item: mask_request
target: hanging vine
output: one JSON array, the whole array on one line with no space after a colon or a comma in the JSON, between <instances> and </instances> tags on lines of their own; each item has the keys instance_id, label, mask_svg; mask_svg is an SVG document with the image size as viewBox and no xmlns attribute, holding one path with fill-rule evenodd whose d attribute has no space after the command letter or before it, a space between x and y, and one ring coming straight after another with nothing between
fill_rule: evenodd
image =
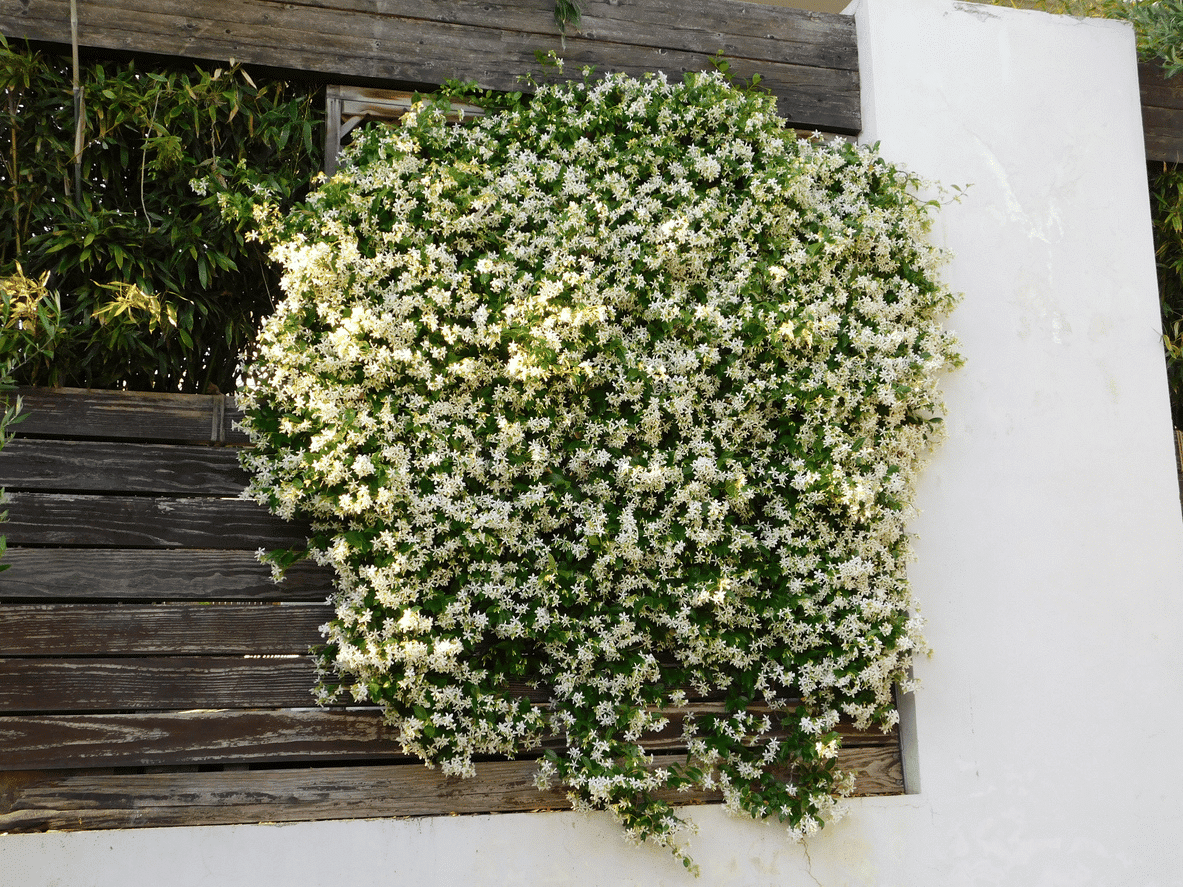
<instances>
[{"instance_id":1,"label":"hanging vine","mask_svg":"<svg viewBox=\"0 0 1183 887\"><path fill-rule=\"evenodd\" d=\"M364 133L335 175L292 214L262 206L256 217L284 273L285 299L265 326L245 394L252 496L282 516L310 518L316 531L306 550L271 554L277 569L308 555L337 569L336 615L325 627L319 700L371 700L381 706L407 749L451 775L472 775L476 755L521 753L556 732L570 751L544 754L538 784L562 783L577 807L612 810L632 839L663 843L686 860L681 820L659 791L721 788L729 808L810 834L836 814L853 781L836 767L839 718L891 727L894 689L923 642L905 577L912 484L941 426L937 374L959 358L938 317L955 301L934 274L940 256L925 240L930 207L914 197L918 182L865 147L797 140L776 115L771 97L735 88L718 72L675 82L619 76L539 88L533 98L483 96L489 114L465 127L447 126L447 100L426 100L395 129ZM684 718L684 762L654 768L646 743L689 698L718 698L718 711ZM526 679L547 693L543 708L515 687Z\"/></svg>"}]
</instances>

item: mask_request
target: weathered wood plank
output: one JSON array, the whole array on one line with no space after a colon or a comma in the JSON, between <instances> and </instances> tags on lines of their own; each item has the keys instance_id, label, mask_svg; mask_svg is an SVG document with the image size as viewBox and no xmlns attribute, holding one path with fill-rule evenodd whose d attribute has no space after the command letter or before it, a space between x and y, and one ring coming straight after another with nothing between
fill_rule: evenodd
<instances>
[{"instance_id":1,"label":"weathered wood plank","mask_svg":"<svg viewBox=\"0 0 1183 887\"><path fill-rule=\"evenodd\" d=\"M439 772L419 765L387 765L310 769L184 774L101 775L43 774L3 774L0 784L0 830L14 832L53 829L83 829L358 818L380 816L412 816L569 808L565 795L559 791L540 792L533 784L535 761L485 763L473 779L444 778Z\"/></svg>"},{"instance_id":2,"label":"weathered wood plank","mask_svg":"<svg viewBox=\"0 0 1183 887\"><path fill-rule=\"evenodd\" d=\"M376 708L350 709L221 710L217 711L0 717L0 770L33 770L107 766L141 766L390 759L411 760L402 750L394 730L384 725L381 713Z\"/></svg>"},{"instance_id":3,"label":"weathered wood plank","mask_svg":"<svg viewBox=\"0 0 1183 887\"><path fill-rule=\"evenodd\" d=\"M856 135L862 127L858 72L789 65L770 61L741 58L731 60L731 72L736 78L747 79L757 74L764 78L761 83L777 100L777 110L790 127ZM664 71L670 79L680 79L684 73L711 69L710 55L671 50L653 50L651 58L639 58L634 47L616 43L601 44L569 38L563 55L570 70L577 71L588 64L600 72L621 72L639 77L650 71ZM523 56L532 54L523 51L522 71L533 68Z\"/></svg>"},{"instance_id":4,"label":"weathered wood plank","mask_svg":"<svg viewBox=\"0 0 1183 887\"><path fill-rule=\"evenodd\" d=\"M146 606L73 604L27 605L0 605L0 650L6 656L33 656L37 657L158 654L167 655L271 655L304 654L323 641L318 627L333 617L333 608L323 604L171 604Z\"/></svg>"},{"instance_id":5,"label":"weathered wood plank","mask_svg":"<svg viewBox=\"0 0 1183 887\"><path fill-rule=\"evenodd\" d=\"M306 707L312 703L315 671L310 655L266 657L200 656L54 659L0 658L0 712L65 713L255 708L273 709ZM521 682L508 682L508 691L539 704L547 702L547 690L532 688Z\"/></svg>"},{"instance_id":6,"label":"weathered wood plank","mask_svg":"<svg viewBox=\"0 0 1183 887\"><path fill-rule=\"evenodd\" d=\"M139 766L388 759L412 760L403 752L395 731L384 725L381 712L373 707L342 709L289 709L274 711L217 711L0 717L0 770L33 770L99 766ZM898 748L898 732L860 731L843 724L840 728L844 748ZM655 753L683 750L682 727L685 713L670 713L671 726L659 735L643 737L646 748ZM552 739L544 747L563 749L560 739Z\"/></svg>"},{"instance_id":7,"label":"weathered wood plank","mask_svg":"<svg viewBox=\"0 0 1183 887\"><path fill-rule=\"evenodd\" d=\"M11 494L4 533L12 545L135 547L175 547L237 549L279 548L303 545L310 532L306 524L284 521L253 502L240 499L82 495L25 492Z\"/></svg>"},{"instance_id":8,"label":"weathered wood plank","mask_svg":"<svg viewBox=\"0 0 1183 887\"><path fill-rule=\"evenodd\" d=\"M238 465L238 449L225 447L145 444L120 442L32 439L14 439L0 453L0 487L10 491L27 490L71 492L75 493L124 492L226 497L238 495L248 483L248 474Z\"/></svg>"},{"instance_id":9,"label":"weathered wood plank","mask_svg":"<svg viewBox=\"0 0 1183 887\"><path fill-rule=\"evenodd\" d=\"M73 438L86 437L114 440L243 442L246 436L230 430L225 419L227 397L220 395L200 395L145 392L104 391L80 389L26 388L15 392L22 399L24 419L11 429L19 436L40 436Z\"/></svg>"},{"instance_id":10,"label":"weathered wood plank","mask_svg":"<svg viewBox=\"0 0 1183 887\"><path fill-rule=\"evenodd\" d=\"M257 562L253 552L214 550L111 550L10 548L3 560L11 567L0 574L0 600L14 601L91 600L166 601L324 601L332 591L333 569L305 562L292 566L280 584L271 581L269 568Z\"/></svg>"},{"instance_id":11,"label":"weathered wood plank","mask_svg":"<svg viewBox=\"0 0 1183 887\"><path fill-rule=\"evenodd\" d=\"M0 830L15 832L245 823L251 822L461 814L569 809L570 803L558 788L542 793L532 784L537 765L532 761L479 763L477 776L471 779L447 778L418 764L198 773L102 774L45 771L0 774ZM841 749L838 764L856 773L856 795L899 794L902 788L897 755L891 749ZM667 800L685 806L720 801L717 793L668 794ZM654 766L668 766L681 758L656 757Z\"/></svg>"},{"instance_id":12,"label":"weathered wood plank","mask_svg":"<svg viewBox=\"0 0 1183 887\"><path fill-rule=\"evenodd\" d=\"M798 65L854 71L859 70L854 16L825 14L745 2L711 2L688 4L674 0L586 0L579 35L591 40L635 44L709 54L721 51L729 58L788 61Z\"/></svg>"},{"instance_id":13,"label":"weathered wood plank","mask_svg":"<svg viewBox=\"0 0 1183 887\"><path fill-rule=\"evenodd\" d=\"M1162 66L1155 62L1141 62L1138 66L1140 93L1143 105L1164 108L1183 109L1183 74L1178 74L1170 78L1165 77Z\"/></svg>"},{"instance_id":14,"label":"weathered wood plank","mask_svg":"<svg viewBox=\"0 0 1183 887\"><path fill-rule=\"evenodd\" d=\"M1177 75L1169 79L1164 77L1161 65L1154 63L1141 63L1138 68L1146 153L1147 160L1174 163L1183 162L1183 75Z\"/></svg>"},{"instance_id":15,"label":"weathered wood plank","mask_svg":"<svg viewBox=\"0 0 1183 887\"><path fill-rule=\"evenodd\" d=\"M690 5L672 0L584 0L581 26L567 36L715 54L721 47L720 40L746 39L741 44L745 57L790 60L796 64L856 70L859 64L852 17L728 0L704 0ZM553 0L515 0L462 5L449 0L309 0L302 5L341 12L422 20L487 29L537 34L553 40L559 35L553 21Z\"/></svg>"},{"instance_id":16,"label":"weathered wood plank","mask_svg":"<svg viewBox=\"0 0 1183 887\"><path fill-rule=\"evenodd\" d=\"M780 27L771 28L771 9L725 0L708 0L679 9L670 4L662 12L663 25L645 19L644 3L621 0L616 10L610 0L588 10L583 34L569 34L564 48L552 21L552 7L534 0L476 5L476 18L456 22L464 14L443 4L393 0L389 3L289 4L268 0L241 0L233 5L206 0L121 0L120 5L80 2L80 32L83 45L209 59L236 59L249 63L401 83L437 84L449 79L474 80L483 88L509 90L524 88L516 77L537 67L536 51L561 50L573 75L586 63L601 71L621 70L633 74L661 70L678 77L684 70L709 70L711 57L721 50L733 58L733 72L743 78L759 72L793 126L856 134L861 127L854 32L849 18L779 9ZM0 30L11 36L63 43L64 0L29 0L19 15L0 16ZM737 34L722 30L733 19L744 24Z\"/></svg>"},{"instance_id":17,"label":"weathered wood plank","mask_svg":"<svg viewBox=\"0 0 1183 887\"><path fill-rule=\"evenodd\" d=\"M315 671L310 657L274 658L208 657L42 660L14 658L0 659L0 712L65 712L307 707L313 700L310 690L315 682Z\"/></svg>"},{"instance_id":18,"label":"weathered wood plank","mask_svg":"<svg viewBox=\"0 0 1183 887\"><path fill-rule=\"evenodd\" d=\"M326 606L0 606L0 651L31 657L0 660L0 709L17 714L0 718L0 769L44 769L102 763L113 767L407 760L376 709L307 710L314 674L307 656L284 657L320 640L316 628L330 613ZM541 808L532 784L533 762L512 765L526 770L493 774L491 783L423 784L423 767L414 762L393 768L368 765L341 768L201 774L9 773L0 778L0 829L89 828L386 815L413 815ZM324 600L332 575L324 568L297 565L289 581L276 587L247 550L165 551L13 548L8 556L13 569L0 574L0 597L10 600ZM25 530L48 544L204 544L258 546L258 537L243 541L267 514L242 500L17 493L13 502L15 542ZM841 764L863 771L862 793L893 794L903 790L897 738L845 729ZM29 448L44 446L57 467L21 469L29 483L95 484L104 471L118 473L115 448L28 441ZM179 484L160 456L190 448L137 446L139 454L157 454L121 484ZM683 712L671 712L671 726L646 742L658 753L680 747ZM542 704L547 693L515 684L513 689ZM63 653L92 654L61 662L42 658ZM701 700L686 710L710 711L719 704ZM99 653L136 656L124 659L94 658ZM213 484L222 469L205 466ZM186 519L171 522L180 508Z\"/></svg>"},{"instance_id":19,"label":"weathered wood plank","mask_svg":"<svg viewBox=\"0 0 1183 887\"><path fill-rule=\"evenodd\" d=\"M52 659L0 658L0 712L66 713L239 708L303 708L312 703L315 671L310 655L287 655L279 656L192 656ZM548 701L548 690L528 686L524 681L508 681L507 691L539 705Z\"/></svg>"}]
</instances>

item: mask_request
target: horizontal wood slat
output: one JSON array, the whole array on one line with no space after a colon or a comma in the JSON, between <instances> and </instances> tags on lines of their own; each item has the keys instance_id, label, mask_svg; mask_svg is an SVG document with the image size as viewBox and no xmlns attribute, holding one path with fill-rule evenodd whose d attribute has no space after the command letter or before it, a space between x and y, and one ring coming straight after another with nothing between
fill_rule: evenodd
<instances>
[{"instance_id":1,"label":"horizontal wood slat","mask_svg":"<svg viewBox=\"0 0 1183 887\"><path fill-rule=\"evenodd\" d=\"M374 708L351 709L291 709L276 711L236 710L0 717L0 770L31 770L107 766L127 767L190 764L229 764L398 759L419 765L419 761L404 754L395 731L384 725L381 712ZM644 737L645 747L655 753L683 749L682 726L686 712L703 713L709 704L668 713L672 724L661 735ZM842 748L897 748L897 732L857 731L848 725L841 725ZM562 748L559 740L546 743L547 747Z\"/></svg>"},{"instance_id":2,"label":"horizontal wood slat","mask_svg":"<svg viewBox=\"0 0 1183 887\"><path fill-rule=\"evenodd\" d=\"M10 429L19 436L31 435L70 438L102 438L110 440L125 440L247 443L246 435L232 429L227 419L227 398L222 395L194 395L146 392L97 391L81 389L32 388L19 390L6 398L21 397L24 419Z\"/></svg>"},{"instance_id":3,"label":"horizontal wood slat","mask_svg":"<svg viewBox=\"0 0 1183 887\"><path fill-rule=\"evenodd\" d=\"M243 656L202 656L38 659L30 658L0 658L0 712L96 712L238 708L301 708L312 704L315 670L310 655L295 655L258 658ZM548 691L529 686L521 681L508 681L506 691L540 705L548 700Z\"/></svg>"},{"instance_id":4,"label":"horizontal wood slat","mask_svg":"<svg viewBox=\"0 0 1183 887\"><path fill-rule=\"evenodd\" d=\"M485 763L473 779L446 778L433 768L378 765L347 768L183 774L102 775L0 774L0 798L12 799L3 806L11 812L0 814L0 830L12 831L51 829L108 828L371 817L463 814L569 808L569 803L561 791L540 792L532 783L537 764L531 761Z\"/></svg>"},{"instance_id":5,"label":"horizontal wood slat","mask_svg":"<svg viewBox=\"0 0 1183 887\"><path fill-rule=\"evenodd\" d=\"M64 769L81 767L326 761L395 758L407 760L393 730L385 726L377 708L324 710L320 709L182 711L158 713L55 715L0 717L0 770Z\"/></svg>"},{"instance_id":6,"label":"horizontal wood slat","mask_svg":"<svg viewBox=\"0 0 1183 887\"><path fill-rule=\"evenodd\" d=\"M730 58L785 59L802 66L858 71L859 63L853 16L823 14L745 2L701 2L690 4L677 0L585 0L579 35L591 40L648 46L711 54L721 51Z\"/></svg>"},{"instance_id":7,"label":"horizontal wood slat","mask_svg":"<svg viewBox=\"0 0 1183 887\"><path fill-rule=\"evenodd\" d=\"M1165 78L1160 64L1145 62L1138 66L1146 154L1147 160L1174 163L1183 162L1183 75Z\"/></svg>"},{"instance_id":8,"label":"horizontal wood slat","mask_svg":"<svg viewBox=\"0 0 1183 887\"><path fill-rule=\"evenodd\" d=\"M269 568L257 562L253 552L237 550L111 550L11 548L2 561L11 567L0 574L0 600L51 601L55 600L200 601L325 601L333 589L333 570L304 561L289 568L282 583L273 583Z\"/></svg>"},{"instance_id":9,"label":"horizontal wood slat","mask_svg":"<svg viewBox=\"0 0 1183 887\"><path fill-rule=\"evenodd\" d=\"M725 52L737 76L763 75L763 83L777 98L782 115L798 128L857 133L861 127L856 42L852 18L722 0L699 0L691 5L643 0L600 0L587 4L581 29L561 38L553 21L553 4L545 0L504 0L498 3L460 4L447 0L420 3L413 0L287 3L276 0L188 0L79 0L80 41L84 46L249 63L392 83L438 84L450 79L475 81L483 88L511 91L527 87L516 78L538 68L535 52L553 50L563 55L573 76L587 63L601 72L621 70L633 74L661 70L676 78L687 70L708 70L715 53ZM20 8L0 13L0 31L10 36L65 44L69 38L68 0L23 0Z\"/></svg>"},{"instance_id":10,"label":"horizontal wood slat","mask_svg":"<svg viewBox=\"0 0 1183 887\"><path fill-rule=\"evenodd\" d=\"M238 449L222 447L145 444L121 442L16 439L8 443L0 453L0 487L9 491L24 490L86 492L114 492L176 494L191 496L237 496L246 485L249 476L238 464Z\"/></svg>"},{"instance_id":11,"label":"horizontal wood slat","mask_svg":"<svg viewBox=\"0 0 1183 887\"><path fill-rule=\"evenodd\" d=\"M12 545L94 546L109 547L179 547L232 549L285 548L305 545L310 529L301 523L284 521L253 502L234 498L221 499L19 493L10 494L4 533Z\"/></svg>"},{"instance_id":12,"label":"horizontal wood slat","mask_svg":"<svg viewBox=\"0 0 1183 887\"><path fill-rule=\"evenodd\" d=\"M532 784L537 765L532 761L478 763L477 775L472 779L445 778L438 770L415 766L385 765L308 769L184 773L108 774L44 772L0 773L0 829L9 832L117 828L402 816L414 816L569 809L570 804L561 790L540 791ZM856 772L862 795L897 794L902 790L898 753L882 748L844 748L839 751L838 766ZM680 805L720 801L717 793L670 794L665 798ZM680 758L657 756L653 766L669 766Z\"/></svg>"},{"instance_id":13,"label":"horizontal wood slat","mask_svg":"<svg viewBox=\"0 0 1183 887\"><path fill-rule=\"evenodd\" d=\"M205 655L271 655L304 654L323 641L318 628L332 617L333 609L327 605L173 604L151 606L63 604L0 606L0 651L7 656L67 657L72 656L161 654L166 655L200 654Z\"/></svg>"},{"instance_id":14,"label":"horizontal wood slat","mask_svg":"<svg viewBox=\"0 0 1183 887\"><path fill-rule=\"evenodd\" d=\"M1177 74L1170 78L1165 77L1162 66L1155 62L1141 62L1138 66L1140 93L1144 105L1163 108L1183 109L1183 76Z\"/></svg>"},{"instance_id":15,"label":"horizontal wood slat","mask_svg":"<svg viewBox=\"0 0 1183 887\"><path fill-rule=\"evenodd\" d=\"M308 707L313 701L311 689L315 682L315 671L310 657L278 658L211 657L100 658L43 660L16 658L0 659L0 710L7 712L71 712L139 710Z\"/></svg>"},{"instance_id":16,"label":"horizontal wood slat","mask_svg":"<svg viewBox=\"0 0 1183 887\"><path fill-rule=\"evenodd\" d=\"M373 705L312 708L315 671L307 649L321 642L319 626L331 617L332 571L309 563L296 564L279 585L254 557L254 548L303 544L306 528L280 521L237 494L245 482L233 447L152 442L152 429L164 429L159 440L192 440L195 428L208 422L210 442L226 437L232 402L225 399L125 396L120 392L31 392L24 404L34 431L0 455L0 483L14 490L4 531L12 544L0 576L0 778L0 830L18 831L279 821L382 815L423 815L564 807L561 793L539 794L533 786L534 761L482 764L476 781L446 780L408 756ZM897 735L857 731L844 724L840 764L859 773L858 794L898 794L903 788ZM718 700L692 699L687 706L666 712L669 724L643 741L657 755L684 753L684 718L724 710ZM517 681L506 690L545 706L550 691ZM153 400L180 419L170 425L151 420ZM676 796L677 802L711 802L713 795ZM82 424L68 422L68 403L77 407ZM562 737L550 737L543 746L561 751ZM186 772L127 773L144 767ZM38 420L38 402L56 415Z\"/></svg>"}]
</instances>

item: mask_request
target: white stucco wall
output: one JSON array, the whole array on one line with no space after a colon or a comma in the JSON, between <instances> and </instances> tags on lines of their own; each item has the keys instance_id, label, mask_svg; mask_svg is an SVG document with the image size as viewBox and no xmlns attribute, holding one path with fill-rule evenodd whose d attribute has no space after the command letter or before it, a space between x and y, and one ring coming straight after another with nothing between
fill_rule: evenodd
<instances>
[{"instance_id":1,"label":"white stucco wall","mask_svg":"<svg viewBox=\"0 0 1183 887\"><path fill-rule=\"evenodd\" d=\"M1132 36L1124 26L938 0L858 0L853 8L860 34L867 141L881 141L884 154L931 178L971 186L962 202L944 209L934 235L955 254L947 278L966 298L950 322L961 337L968 365L947 382L950 440L936 456L921 488L918 557L912 573L935 655L915 668L925 685L915 700L921 793L897 798L855 800L851 816L803 846L787 842L778 829L728 819L716 808L693 813L703 827L695 849L704 885L921 887L1183 885L1183 828L1176 754L1183 731L1183 529L1175 478L1158 320ZM662 852L626 847L610 821L572 814L522 815L0 837L0 885L224 887L321 884L688 885L693 882Z\"/></svg>"}]
</instances>

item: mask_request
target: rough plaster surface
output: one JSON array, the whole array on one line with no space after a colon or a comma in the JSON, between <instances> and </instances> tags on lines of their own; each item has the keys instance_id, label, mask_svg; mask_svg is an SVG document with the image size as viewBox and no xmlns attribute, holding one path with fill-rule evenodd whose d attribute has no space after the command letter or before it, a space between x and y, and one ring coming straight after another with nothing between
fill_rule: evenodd
<instances>
[{"instance_id":1,"label":"rough plaster surface","mask_svg":"<svg viewBox=\"0 0 1183 887\"><path fill-rule=\"evenodd\" d=\"M911 574L936 655L915 668L925 687L915 697L921 794L853 802L851 815L804 846L788 843L778 829L729 819L716 808L694 812L703 829L694 846L704 885L920 887L1183 885L1183 823L1174 764L1183 722L1183 525L1175 482L1159 331L1132 36L1124 26L938 0L859 0L852 8L860 31L866 139L922 175L970 187L962 202L944 208L934 236L955 254L947 277L966 297L952 319L969 362L947 385L949 440L935 456L920 492L918 559ZM381 884L687 885L694 882L661 851L629 849L607 818L562 813L0 837L0 885L90 887Z\"/></svg>"}]
</instances>

